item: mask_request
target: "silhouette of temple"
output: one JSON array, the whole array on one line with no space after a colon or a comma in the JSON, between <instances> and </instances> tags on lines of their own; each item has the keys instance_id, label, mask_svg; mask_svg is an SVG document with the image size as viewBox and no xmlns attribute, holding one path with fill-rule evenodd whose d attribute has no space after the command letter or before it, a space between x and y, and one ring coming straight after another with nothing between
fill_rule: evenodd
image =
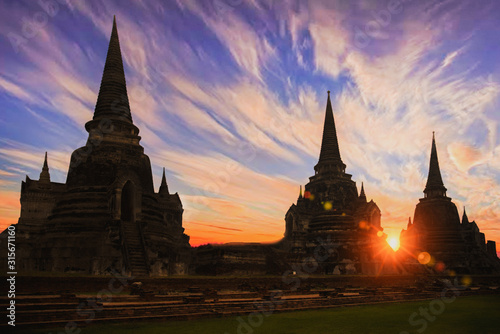
<instances>
[{"instance_id":1,"label":"silhouette of temple","mask_svg":"<svg viewBox=\"0 0 500 334\"><path fill-rule=\"evenodd\" d=\"M27 176L21 187L21 213L17 226L17 254L19 271L43 271L76 272L94 274L105 274L110 270L125 271L135 276L142 275L182 274L187 272L190 253L189 237L183 233L182 220L183 207L178 194L169 194L164 171L158 194L154 190L150 160L140 143L139 129L133 124L128 98L116 23L114 19L102 80L93 118L84 126L89 134L86 145L73 152L65 184L51 182L46 154L39 180L32 180Z\"/></svg>"},{"instance_id":2,"label":"silhouette of temple","mask_svg":"<svg viewBox=\"0 0 500 334\"><path fill-rule=\"evenodd\" d=\"M66 183L51 182L47 154L38 181L27 176L21 187L21 213L16 229L16 244L17 270L21 272L41 271L74 272L99 275L115 270L137 276L183 274L280 274L306 269L307 273L328 274L390 274L420 271L426 267L430 272L438 267L422 266L417 260L419 253L428 252L432 257L432 263L442 262L446 267L460 272L483 273L500 272L500 263L493 240L486 242L476 223L468 220L465 210L461 222L455 205L447 195L439 168L436 145L433 137L428 179L424 191L425 195L416 206L414 219L401 234L401 242L406 253L398 252L404 266L399 265L386 242L381 223L381 211L373 200L367 201L363 183L358 195L358 189L341 158L331 101L328 92L321 148L318 162L314 167L315 172L285 215L285 231L283 239L273 244L247 243L202 246L192 249L182 226L183 207L178 194L169 193L164 168L159 191L155 193L150 161L140 143L139 130L132 121L116 24L114 20L100 88L93 118L84 126L89 135L86 144L72 152ZM1 262L6 261L5 252L0 257ZM6 229L0 236L5 240Z\"/></svg>"},{"instance_id":3,"label":"silhouette of temple","mask_svg":"<svg viewBox=\"0 0 500 334\"><path fill-rule=\"evenodd\" d=\"M401 243L405 248L401 250L409 268L413 266L415 270L421 270L417 260L429 266L427 270L442 271L446 268L459 273L487 273L500 272L500 262L496 253L496 244L492 241L488 241L489 249L486 243L484 233L480 233L478 226L475 222L469 222L465 209L461 221L456 206L446 194L446 190L441 175L439 165L435 138L433 134L428 177L424 192L424 198L420 199L415 209L413 222L409 221L407 229L402 230L400 238ZM418 257L424 251L431 256L427 259ZM440 261L444 265L433 266Z\"/></svg>"},{"instance_id":4,"label":"silhouette of temple","mask_svg":"<svg viewBox=\"0 0 500 334\"><path fill-rule=\"evenodd\" d=\"M319 160L314 168L315 174L309 178L310 182L305 185L305 194L300 193L296 204L292 205L285 216L286 228L283 244L287 251L291 253L292 261L300 260L306 256L312 256L316 247L327 240L336 245L335 255L322 261L321 265L323 273L354 274L376 272L378 265L374 246L380 246L382 228L380 220L381 215L380 210L373 200L367 202L366 195L362 184L359 196L356 184L351 178L353 176L345 172L346 167L341 158L334 119L330 98L330 92L328 92L323 134Z\"/></svg>"},{"instance_id":5,"label":"silhouette of temple","mask_svg":"<svg viewBox=\"0 0 500 334\"><path fill-rule=\"evenodd\" d=\"M245 244L210 245L197 248L196 267L198 273L210 274L229 273L253 273L268 274L276 271L282 273L289 268L300 268L307 260L314 259L315 273L328 274L367 274L386 273L395 271L387 264L384 268L380 250L387 246L380 221L380 210L373 200L367 201L363 185L359 194L355 183L345 171L346 167L341 158L329 92L328 93L322 141L319 160L314 168L315 174L305 186L304 195L301 188L297 203L292 205L285 216L285 235L281 241L273 245ZM317 255L318 250L330 249L330 254Z\"/></svg>"}]
</instances>

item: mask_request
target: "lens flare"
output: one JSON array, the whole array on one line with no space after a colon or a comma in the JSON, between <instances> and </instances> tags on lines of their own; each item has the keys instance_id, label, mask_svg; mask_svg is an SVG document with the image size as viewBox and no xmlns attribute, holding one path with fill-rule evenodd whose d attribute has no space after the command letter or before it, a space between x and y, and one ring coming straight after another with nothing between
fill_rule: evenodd
<instances>
[{"instance_id":1,"label":"lens flare","mask_svg":"<svg viewBox=\"0 0 500 334\"><path fill-rule=\"evenodd\" d=\"M435 269L440 272L444 271L445 269L445 264L443 262L439 262L435 265Z\"/></svg>"},{"instance_id":2,"label":"lens flare","mask_svg":"<svg viewBox=\"0 0 500 334\"><path fill-rule=\"evenodd\" d=\"M423 265L429 264L430 260L431 262L431 257L429 253L425 252L421 252L418 256L417 258L420 264L425 264Z\"/></svg>"},{"instance_id":3,"label":"lens flare","mask_svg":"<svg viewBox=\"0 0 500 334\"><path fill-rule=\"evenodd\" d=\"M331 210L333 205L332 204L330 201L326 201L324 204L324 209L327 211Z\"/></svg>"},{"instance_id":4,"label":"lens flare","mask_svg":"<svg viewBox=\"0 0 500 334\"><path fill-rule=\"evenodd\" d=\"M381 237L385 234L381 231L378 231L377 234L378 237Z\"/></svg>"},{"instance_id":5,"label":"lens flare","mask_svg":"<svg viewBox=\"0 0 500 334\"><path fill-rule=\"evenodd\" d=\"M467 286L471 285L472 281L472 278L469 276L464 276L461 281L463 285Z\"/></svg>"}]
</instances>

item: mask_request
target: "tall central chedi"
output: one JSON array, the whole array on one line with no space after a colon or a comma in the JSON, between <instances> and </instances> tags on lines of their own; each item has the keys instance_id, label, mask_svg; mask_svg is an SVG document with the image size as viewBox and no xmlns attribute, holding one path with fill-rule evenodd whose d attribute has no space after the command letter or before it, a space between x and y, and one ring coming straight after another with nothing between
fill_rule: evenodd
<instances>
[{"instance_id":1,"label":"tall central chedi","mask_svg":"<svg viewBox=\"0 0 500 334\"><path fill-rule=\"evenodd\" d=\"M25 270L68 271L95 274L103 274L112 269L129 272L133 275L151 275L182 274L187 272L190 253L189 237L183 233L182 220L182 205L178 195L169 193L164 172L159 192L155 194L150 160L140 143L139 129L133 124L128 97L116 23L114 19L109 46L93 119L84 125L89 135L86 145L73 152L65 185L52 183L47 173L42 172L39 182L28 179L23 185L21 196L21 215L18 226L20 240L25 258L20 261ZM46 198L44 203L39 203L39 198ZM30 210L43 206L44 210Z\"/></svg>"},{"instance_id":2,"label":"tall central chedi","mask_svg":"<svg viewBox=\"0 0 500 334\"><path fill-rule=\"evenodd\" d=\"M351 180L352 175L345 173L346 166L341 158L330 97L330 91L328 95L320 156L319 160L314 168L315 174L305 186L305 194L300 193L297 203L292 205L285 216L286 228L283 244L297 262L307 256L314 256L314 251L318 245L326 242L333 243L335 250L334 255L320 263L321 271L325 273L347 274L364 273L374 273L377 269L375 255L380 244L382 232L380 221L380 211L378 207L373 201L368 202L362 185L359 197L355 181Z\"/></svg>"}]
</instances>

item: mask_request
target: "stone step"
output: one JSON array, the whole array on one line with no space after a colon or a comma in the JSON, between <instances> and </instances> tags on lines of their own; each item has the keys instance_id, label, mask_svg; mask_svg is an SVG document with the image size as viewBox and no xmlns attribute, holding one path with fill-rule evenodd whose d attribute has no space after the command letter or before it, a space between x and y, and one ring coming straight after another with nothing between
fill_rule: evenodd
<instances>
[{"instance_id":1,"label":"stone step","mask_svg":"<svg viewBox=\"0 0 500 334\"><path fill-rule=\"evenodd\" d=\"M140 257L134 257L136 258L131 258L130 261L131 262L134 264L145 265L146 261L145 263L144 258Z\"/></svg>"},{"instance_id":2,"label":"stone step","mask_svg":"<svg viewBox=\"0 0 500 334\"><path fill-rule=\"evenodd\" d=\"M149 272L148 267L145 260L146 257L144 251L140 228L136 222L124 221L122 224L123 232L128 252L128 256L130 268L132 275L137 276L148 276Z\"/></svg>"},{"instance_id":3,"label":"stone step","mask_svg":"<svg viewBox=\"0 0 500 334\"><path fill-rule=\"evenodd\" d=\"M145 262L137 261L131 261L130 266L131 264L132 271L135 270L142 270L146 271L147 269L147 268L144 263Z\"/></svg>"},{"instance_id":4,"label":"stone step","mask_svg":"<svg viewBox=\"0 0 500 334\"><path fill-rule=\"evenodd\" d=\"M144 252L142 251L137 250L135 251L132 250L132 252L129 248L129 257L137 256L144 257Z\"/></svg>"},{"instance_id":5,"label":"stone step","mask_svg":"<svg viewBox=\"0 0 500 334\"><path fill-rule=\"evenodd\" d=\"M130 261L132 266L135 268L139 267L142 268L146 268L144 260L140 259L134 259Z\"/></svg>"},{"instance_id":6,"label":"stone step","mask_svg":"<svg viewBox=\"0 0 500 334\"><path fill-rule=\"evenodd\" d=\"M132 260L139 260L144 261L144 257L143 254L131 254L130 256L129 254L129 259Z\"/></svg>"},{"instance_id":7,"label":"stone step","mask_svg":"<svg viewBox=\"0 0 500 334\"><path fill-rule=\"evenodd\" d=\"M132 258L131 260L130 258L130 261L133 265L138 266L142 266L140 267L144 266L145 268L145 262L143 258Z\"/></svg>"}]
</instances>

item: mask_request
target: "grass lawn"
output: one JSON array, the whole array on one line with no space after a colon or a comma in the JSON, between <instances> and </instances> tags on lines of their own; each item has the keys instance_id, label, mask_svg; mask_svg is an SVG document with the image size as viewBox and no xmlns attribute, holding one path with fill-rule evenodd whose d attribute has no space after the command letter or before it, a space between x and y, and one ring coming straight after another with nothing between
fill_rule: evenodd
<instances>
[{"instance_id":1,"label":"grass lawn","mask_svg":"<svg viewBox=\"0 0 500 334\"><path fill-rule=\"evenodd\" d=\"M192 321L177 321L142 323L94 325L83 329L80 333L102 334L127 333L161 334L170 333L180 334L187 333L256 334L260 333L285 334L357 333L431 333L500 333L500 296L496 295L489 296L457 297L455 301L447 304L429 301L385 304L357 307L348 307L331 309L272 314L261 321L256 317L253 322L254 326L250 326L248 316L210 319L203 319ZM429 310L428 316L430 320L425 320L425 316L418 314L413 318L413 325L408 321L413 312L420 312L420 307ZM44 331L34 331L29 333L63 333L63 330L46 330ZM432 310L428 309L433 307L436 315L432 315ZM440 310L440 306L445 305L444 310ZM241 325L242 320L248 325Z\"/></svg>"}]
</instances>

